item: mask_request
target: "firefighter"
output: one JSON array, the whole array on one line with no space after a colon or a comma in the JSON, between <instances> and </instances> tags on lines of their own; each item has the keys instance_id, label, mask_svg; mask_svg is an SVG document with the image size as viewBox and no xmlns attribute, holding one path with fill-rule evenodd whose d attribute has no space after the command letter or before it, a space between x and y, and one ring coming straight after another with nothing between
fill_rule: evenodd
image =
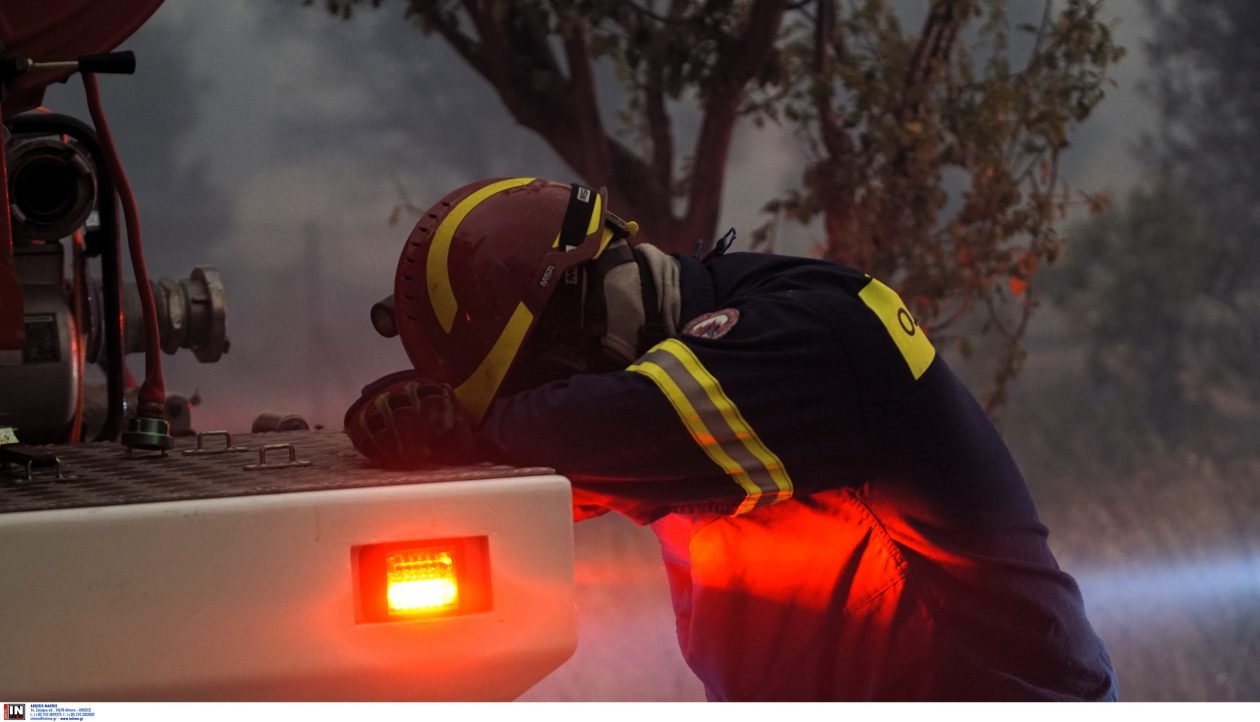
<instances>
[{"instance_id":1,"label":"firefighter","mask_svg":"<svg viewBox=\"0 0 1260 722\"><path fill-rule=\"evenodd\" d=\"M345 427L359 451L387 467L480 461L555 468L573 481L575 519L614 510L653 530L661 542L683 655L713 700L1114 700L1118 693L1111 661L1087 619L1076 582L1058 567L1022 477L999 435L891 287L859 271L821 260L716 251L703 260L671 256L632 238L638 228L609 212L604 190L516 177L475 183L448 194L423 217L405 246L395 282L396 326L415 369L370 384L346 415Z\"/></svg>"}]
</instances>

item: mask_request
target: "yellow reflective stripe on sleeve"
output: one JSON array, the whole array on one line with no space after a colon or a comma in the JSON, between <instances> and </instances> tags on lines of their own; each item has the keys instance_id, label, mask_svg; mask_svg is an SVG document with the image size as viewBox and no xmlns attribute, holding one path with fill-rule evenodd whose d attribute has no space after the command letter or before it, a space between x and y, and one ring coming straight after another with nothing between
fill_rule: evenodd
<instances>
[{"instance_id":1,"label":"yellow reflective stripe on sleeve","mask_svg":"<svg viewBox=\"0 0 1260 722\"><path fill-rule=\"evenodd\" d=\"M922 376L935 358L935 349L906 307L897 293L877 279L871 277L869 282L859 293L859 298L878 316L906 362L916 381Z\"/></svg>"},{"instance_id":2,"label":"yellow reflective stripe on sleeve","mask_svg":"<svg viewBox=\"0 0 1260 722\"><path fill-rule=\"evenodd\" d=\"M646 361L629 367L628 370L644 375L654 382L670 402L695 441L709 457L716 464L728 475L735 479L744 490L747 496L738 513L742 513L749 500L760 496L761 490L751 479L741 465L728 455L722 445L704 423L683 392L665 370L654 363Z\"/></svg>"},{"instance_id":3,"label":"yellow reflective stripe on sleeve","mask_svg":"<svg viewBox=\"0 0 1260 722\"><path fill-rule=\"evenodd\" d=\"M535 317L523 303L519 303L500 335L485 358L478 367L454 392L461 406L474 425L480 422L519 350L523 340Z\"/></svg>"},{"instance_id":4,"label":"yellow reflective stripe on sleeve","mask_svg":"<svg viewBox=\"0 0 1260 722\"><path fill-rule=\"evenodd\" d=\"M712 376L688 347L677 339L668 339L657 346L661 349L668 352L680 360L693 378L697 380L711 402L719 411L736 436L757 459L771 476L777 491L790 495L792 491L792 484L779 457L767 448L742 415L738 408L724 392L716 378Z\"/></svg>"},{"instance_id":5,"label":"yellow reflective stripe on sleeve","mask_svg":"<svg viewBox=\"0 0 1260 722\"><path fill-rule=\"evenodd\" d=\"M780 458L765 446L717 381L686 346L677 340L670 339L659 344L628 370L647 376L661 389L698 445L724 472L740 484L746 495L736 513L741 514L760 506L788 499L792 494L792 483Z\"/></svg>"},{"instance_id":6,"label":"yellow reflective stripe on sleeve","mask_svg":"<svg viewBox=\"0 0 1260 722\"><path fill-rule=\"evenodd\" d=\"M457 310L457 303L451 286L448 262L450 247L453 236L459 225L474 208L488 198L502 191L526 185L534 180L533 178L511 178L484 186L457 203L445 216L435 232L426 260L426 278L430 302L441 326L446 333L450 333Z\"/></svg>"}]
</instances>

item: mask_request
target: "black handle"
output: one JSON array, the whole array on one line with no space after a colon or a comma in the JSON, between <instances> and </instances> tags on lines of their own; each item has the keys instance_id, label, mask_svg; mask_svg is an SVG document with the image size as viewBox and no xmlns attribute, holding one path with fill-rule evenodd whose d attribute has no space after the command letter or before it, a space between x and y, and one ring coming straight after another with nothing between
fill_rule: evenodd
<instances>
[{"instance_id":1,"label":"black handle","mask_svg":"<svg viewBox=\"0 0 1260 722\"><path fill-rule=\"evenodd\" d=\"M26 73L31 68L31 62L28 58L14 57L0 59L0 82L3 82L15 79ZM0 47L4 44L0 43Z\"/></svg>"},{"instance_id":2,"label":"black handle","mask_svg":"<svg viewBox=\"0 0 1260 722\"><path fill-rule=\"evenodd\" d=\"M108 53L82 56L78 60L80 71L86 73L109 74L134 74L136 67L135 53L131 51L120 51Z\"/></svg>"}]
</instances>

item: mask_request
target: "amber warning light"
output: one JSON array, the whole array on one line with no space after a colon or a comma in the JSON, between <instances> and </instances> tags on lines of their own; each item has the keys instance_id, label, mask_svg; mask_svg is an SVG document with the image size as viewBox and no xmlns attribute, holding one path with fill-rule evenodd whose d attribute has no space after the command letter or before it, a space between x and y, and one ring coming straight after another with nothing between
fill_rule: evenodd
<instances>
[{"instance_id":1,"label":"amber warning light","mask_svg":"<svg viewBox=\"0 0 1260 722\"><path fill-rule=\"evenodd\" d=\"M449 609L457 606L459 586L451 554L445 551L436 552L410 551L387 556L387 605L391 615L404 615Z\"/></svg>"},{"instance_id":2,"label":"amber warning light","mask_svg":"<svg viewBox=\"0 0 1260 722\"><path fill-rule=\"evenodd\" d=\"M397 622L462 615L487 611L491 608L488 539L482 536L453 539L404 541L360 546L352 548L352 563L356 594L356 622L361 623Z\"/></svg>"}]
</instances>

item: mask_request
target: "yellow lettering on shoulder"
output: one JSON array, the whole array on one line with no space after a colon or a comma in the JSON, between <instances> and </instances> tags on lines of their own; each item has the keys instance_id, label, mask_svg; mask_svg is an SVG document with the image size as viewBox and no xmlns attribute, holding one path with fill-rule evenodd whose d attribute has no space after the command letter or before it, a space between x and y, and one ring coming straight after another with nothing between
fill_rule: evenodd
<instances>
[{"instance_id":1,"label":"yellow lettering on shoulder","mask_svg":"<svg viewBox=\"0 0 1260 722\"><path fill-rule=\"evenodd\" d=\"M915 380L919 379L931 364L935 356L935 350L926 335L906 308L898 294L873 276L859 294L859 298L878 316L908 365Z\"/></svg>"}]
</instances>

